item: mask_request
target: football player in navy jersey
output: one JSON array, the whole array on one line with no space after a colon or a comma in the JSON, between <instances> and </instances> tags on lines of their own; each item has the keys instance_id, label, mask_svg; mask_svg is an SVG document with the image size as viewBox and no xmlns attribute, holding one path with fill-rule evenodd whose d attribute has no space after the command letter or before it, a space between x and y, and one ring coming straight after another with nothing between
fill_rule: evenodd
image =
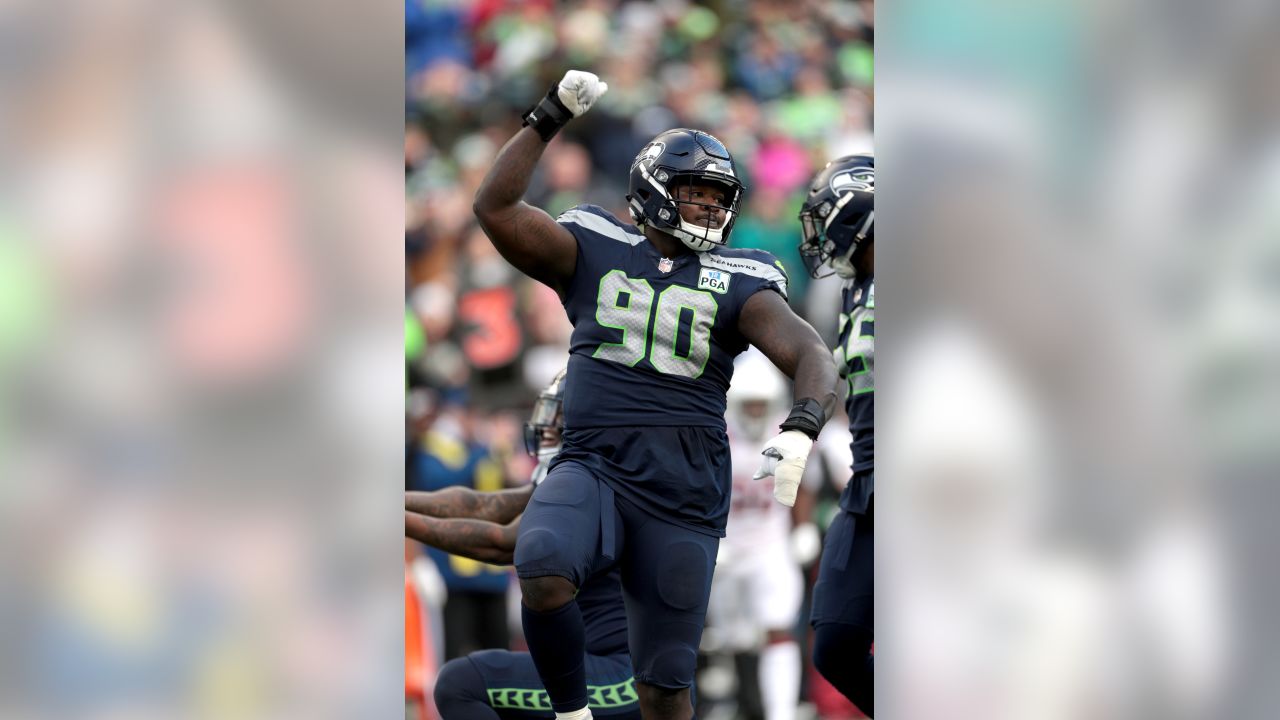
<instances>
[{"instance_id":1,"label":"football player in navy jersey","mask_svg":"<svg viewBox=\"0 0 1280 720\"><path fill-rule=\"evenodd\" d=\"M549 462L559 450L563 420L562 407L564 372L560 372L540 395L525 430L526 449L539 460L529 486L496 492L482 492L458 486L438 491L406 493L405 536L461 556L496 564L512 564L519 520L535 488L545 476ZM487 720L553 717L550 703L529 654L496 649L479 651L447 662L437 675L434 697L443 720ZM619 571L615 566L586 579L577 600L584 618L586 645L585 664L591 710L600 716L622 720L640 720L640 711L626 645L626 626Z\"/></svg>"},{"instance_id":2,"label":"football player in navy jersey","mask_svg":"<svg viewBox=\"0 0 1280 720\"><path fill-rule=\"evenodd\" d=\"M799 216L802 228L800 253L811 276L818 278L834 273L844 279L838 341L834 354L841 376L847 380L846 408L852 435L852 476L840 499L840 512L828 528L812 604L811 621L815 631L813 651L815 668L869 717L874 713L873 642L874 402L874 158L869 155L851 155L832 161L813 178Z\"/></svg>"},{"instance_id":3,"label":"football player in navy jersey","mask_svg":"<svg viewBox=\"0 0 1280 720\"><path fill-rule=\"evenodd\" d=\"M792 505L811 445L835 404L836 369L818 334L788 308L786 271L769 253L726 247L744 192L735 163L724 145L707 133L682 128L661 133L641 150L630 171L630 225L597 206L579 205L555 219L522 201L538 159L557 130L589 109L608 87L591 73L570 70L524 118L525 125L503 148L475 196L474 212L501 254L518 269L556 290L574 327L566 390L564 446L522 517L515 554L526 640L557 716L577 720L591 716L583 665L583 619L574 595L592 573L617 561L621 569L633 670L645 718L691 718L690 692L719 538L723 536L732 485L724 415L733 357L753 344L793 380L796 402L780 433L765 444L759 477L775 476L775 497Z\"/></svg>"}]
</instances>

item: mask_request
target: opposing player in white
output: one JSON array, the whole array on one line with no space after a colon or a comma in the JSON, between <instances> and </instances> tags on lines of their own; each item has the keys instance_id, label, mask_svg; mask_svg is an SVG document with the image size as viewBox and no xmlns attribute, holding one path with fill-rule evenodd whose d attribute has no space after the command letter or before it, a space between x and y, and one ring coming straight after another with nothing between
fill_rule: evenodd
<instances>
[{"instance_id":1,"label":"opposing player in white","mask_svg":"<svg viewBox=\"0 0 1280 720\"><path fill-rule=\"evenodd\" d=\"M720 545L708 614L708 636L719 648L732 653L759 653L759 684L765 720L791 720L796 716L802 671L801 655L794 633L803 597L801 562L812 561L820 547L817 529L807 521L812 505L812 491L807 487L799 490L795 509L774 500L774 478L752 479L760 460L760 447L787 414L789 394L784 377L754 348L738 357L728 397L727 421L733 468L733 492L726 534ZM792 514L802 514L801 522L795 522Z\"/></svg>"}]
</instances>

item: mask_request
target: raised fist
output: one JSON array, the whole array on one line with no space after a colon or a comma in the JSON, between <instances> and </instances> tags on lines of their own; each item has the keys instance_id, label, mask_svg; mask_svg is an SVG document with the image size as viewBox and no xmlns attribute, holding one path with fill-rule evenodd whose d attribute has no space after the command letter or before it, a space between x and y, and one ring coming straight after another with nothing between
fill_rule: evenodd
<instances>
[{"instance_id":1,"label":"raised fist","mask_svg":"<svg viewBox=\"0 0 1280 720\"><path fill-rule=\"evenodd\" d=\"M608 85L592 73L578 70L568 70L557 86L557 94L558 98L574 117L579 117L589 110L592 105L607 91Z\"/></svg>"}]
</instances>

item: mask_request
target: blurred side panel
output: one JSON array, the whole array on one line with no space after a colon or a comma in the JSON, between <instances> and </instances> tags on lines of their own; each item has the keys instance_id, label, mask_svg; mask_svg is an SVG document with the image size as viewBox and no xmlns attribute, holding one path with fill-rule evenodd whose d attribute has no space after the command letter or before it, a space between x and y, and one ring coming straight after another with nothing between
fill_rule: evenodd
<instances>
[{"instance_id":1,"label":"blurred side panel","mask_svg":"<svg viewBox=\"0 0 1280 720\"><path fill-rule=\"evenodd\" d=\"M53 4L20 0L0 7L0 324L0 649L0 715L7 717L394 717L400 710L403 542L395 522L401 487L404 383L402 286L403 8L393 3L110 0Z\"/></svg>"},{"instance_id":2,"label":"blurred side panel","mask_svg":"<svg viewBox=\"0 0 1280 720\"><path fill-rule=\"evenodd\" d=\"M1280 491L1280 243L1277 236L1279 11L1274 3L1036 2L902 0L878 8L877 123L880 314L877 336L879 414L878 663L883 716L896 718L1271 717L1276 706L1277 636L1273 514Z\"/></svg>"}]
</instances>

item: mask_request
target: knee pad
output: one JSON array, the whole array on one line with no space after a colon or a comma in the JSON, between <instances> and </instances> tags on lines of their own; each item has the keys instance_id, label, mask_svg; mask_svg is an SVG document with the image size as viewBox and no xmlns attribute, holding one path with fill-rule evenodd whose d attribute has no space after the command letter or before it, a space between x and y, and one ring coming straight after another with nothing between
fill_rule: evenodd
<instances>
[{"instance_id":1,"label":"knee pad","mask_svg":"<svg viewBox=\"0 0 1280 720\"><path fill-rule=\"evenodd\" d=\"M693 685L697 667L697 652L695 648L676 644L654 654L651 671L637 674L637 682L642 676L644 683L660 689L664 692L676 692L682 689L687 689Z\"/></svg>"},{"instance_id":2,"label":"knee pad","mask_svg":"<svg viewBox=\"0 0 1280 720\"><path fill-rule=\"evenodd\" d=\"M557 553L559 544L557 536L551 530L539 528L520 534L514 554L513 562L518 572L525 569L530 565L538 566L555 557Z\"/></svg>"},{"instance_id":3,"label":"knee pad","mask_svg":"<svg viewBox=\"0 0 1280 720\"><path fill-rule=\"evenodd\" d=\"M657 591L664 603L677 610L690 611L706 606L709 596L709 586L711 558L703 547L693 542L677 542L667 548L659 566L660 570L657 577Z\"/></svg>"}]
</instances>

